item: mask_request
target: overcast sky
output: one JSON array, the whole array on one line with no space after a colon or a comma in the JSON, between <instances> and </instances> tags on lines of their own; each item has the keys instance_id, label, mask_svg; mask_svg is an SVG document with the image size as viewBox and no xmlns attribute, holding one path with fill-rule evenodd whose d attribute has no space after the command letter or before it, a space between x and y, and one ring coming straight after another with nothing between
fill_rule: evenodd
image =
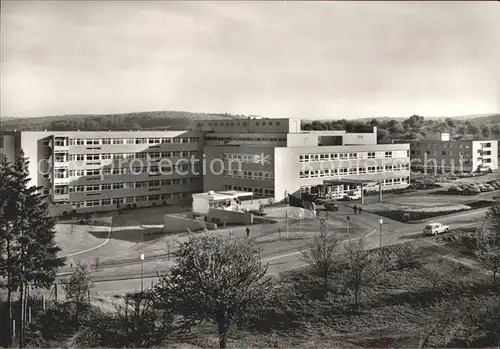
<instances>
[{"instance_id":1,"label":"overcast sky","mask_svg":"<svg viewBox=\"0 0 500 349\"><path fill-rule=\"evenodd\" d=\"M38 116L68 114L92 114L163 110L255 114L272 117L329 118L375 117L380 116L405 117L414 114L429 116L445 116L500 112L500 4L495 2L371 2L176 2L88 1L84 2L2 1L1 24L1 116Z\"/></svg>"}]
</instances>

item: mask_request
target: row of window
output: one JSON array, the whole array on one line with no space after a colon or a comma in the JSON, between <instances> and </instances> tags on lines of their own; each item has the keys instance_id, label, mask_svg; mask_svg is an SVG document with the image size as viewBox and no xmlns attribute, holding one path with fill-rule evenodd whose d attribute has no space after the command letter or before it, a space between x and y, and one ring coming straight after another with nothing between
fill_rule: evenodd
<instances>
[{"instance_id":1,"label":"row of window","mask_svg":"<svg viewBox=\"0 0 500 349\"><path fill-rule=\"evenodd\" d=\"M243 171L235 170L229 171L231 170L225 170L224 172L224 176L226 177L241 178L247 179L266 180L274 180L274 174L273 172L261 171Z\"/></svg>"},{"instance_id":2,"label":"row of window","mask_svg":"<svg viewBox=\"0 0 500 349\"><path fill-rule=\"evenodd\" d=\"M223 160L225 161L247 163L269 163L269 164L273 163L273 158L275 158L271 155L265 154L248 154L228 153L224 153L223 156Z\"/></svg>"},{"instance_id":3,"label":"row of window","mask_svg":"<svg viewBox=\"0 0 500 349\"><path fill-rule=\"evenodd\" d=\"M86 176L115 175L129 175L127 174L137 175L146 173L150 175L167 175L175 173L182 175L186 175L189 172L191 165L179 165L175 166L160 166L162 167L154 166L133 167L111 168L94 169L80 170L70 170L63 168L54 169L54 177L58 179L62 179ZM201 170L201 165L193 165L193 174L199 174ZM50 174L45 174L43 178L49 178Z\"/></svg>"},{"instance_id":4,"label":"row of window","mask_svg":"<svg viewBox=\"0 0 500 349\"><path fill-rule=\"evenodd\" d=\"M106 160L129 159L135 159L133 158L142 159L156 159L178 157L198 157L199 153L198 151L167 151L163 152L151 152L129 153L107 153L85 154L69 154L69 161L93 161ZM60 162L66 162L64 154L59 154L55 153L55 161Z\"/></svg>"},{"instance_id":5,"label":"row of window","mask_svg":"<svg viewBox=\"0 0 500 349\"><path fill-rule=\"evenodd\" d=\"M411 151L411 154L414 155L419 156L424 154L428 155L437 156L437 151L435 150L431 150L433 151L423 151L425 152L417 151ZM460 152L459 151L458 156L468 158L472 157L470 152ZM453 156L453 152L451 150L449 151L441 151L441 156Z\"/></svg>"},{"instance_id":6,"label":"row of window","mask_svg":"<svg viewBox=\"0 0 500 349\"><path fill-rule=\"evenodd\" d=\"M241 121L216 121L214 122L208 122L209 127L210 126L232 126L230 127L239 126L246 126L248 122L244 121L240 122ZM277 121L265 120L263 121L256 121L255 124L257 126L261 125L264 126L280 125L280 121ZM204 124L199 122L198 126L202 126Z\"/></svg>"},{"instance_id":7,"label":"row of window","mask_svg":"<svg viewBox=\"0 0 500 349\"><path fill-rule=\"evenodd\" d=\"M421 148L432 149L436 149L440 144L443 149L454 147L452 142L440 142L438 143L414 143L416 147ZM461 149L469 149L470 147L470 143L458 143L458 148Z\"/></svg>"},{"instance_id":8,"label":"row of window","mask_svg":"<svg viewBox=\"0 0 500 349\"><path fill-rule=\"evenodd\" d=\"M348 175L367 174L389 172L396 172L405 171L409 170L409 164L401 165L403 164L395 164L397 165L375 166L362 167L356 168L330 169L308 170L300 171L299 178L309 178L328 177Z\"/></svg>"},{"instance_id":9,"label":"row of window","mask_svg":"<svg viewBox=\"0 0 500 349\"><path fill-rule=\"evenodd\" d=\"M124 175L131 174L136 175L144 173L155 174L172 174L174 171L174 167L171 166L150 166L148 167L144 166L142 167L133 167L111 168L94 169L78 170L68 170L68 178L76 177L91 176L110 175ZM189 165L179 165L175 167L179 172L184 172L189 170ZM65 169L56 169L56 178L64 178L65 173ZM195 165L194 167L195 169L200 167L200 165ZM57 177L59 173L63 177Z\"/></svg>"},{"instance_id":10,"label":"row of window","mask_svg":"<svg viewBox=\"0 0 500 349\"><path fill-rule=\"evenodd\" d=\"M320 154L304 154L299 156L299 162L314 162L336 160L366 159L385 158L393 158L393 151L386 151L382 157L382 153L377 154L376 152L362 152L342 153ZM409 155L407 151L407 158Z\"/></svg>"},{"instance_id":11,"label":"row of window","mask_svg":"<svg viewBox=\"0 0 500 349\"><path fill-rule=\"evenodd\" d=\"M164 137L160 138L156 137L154 138L110 138L78 139L70 139L69 142L70 145L106 145L139 144L174 144L195 143L199 143L199 137ZM55 146L64 146L63 139L55 139Z\"/></svg>"},{"instance_id":12,"label":"row of window","mask_svg":"<svg viewBox=\"0 0 500 349\"><path fill-rule=\"evenodd\" d=\"M116 206L119 204L131 204L136 203L155 202L171 200L176 199L185 199L189 198L192 194L192 192L178 192L176 193L172 193L162 194L137 196L123 197L110 199L92 200L80 201L71 203L73 208L93 207L102 206Z\"/></svg>"},{"instance_id":13,"label":"row of window","mask_svg":"<svg viewBox=\"0 0 500 349\"><path fill-rule=\"evenodd\" d=\"M404 184L409 184L409 177L403 177L401 178L393 178L385 179L382 181L382 186L388 186ZM340 186L335 186L331 188L333 192L338 193L345 192L351 190L353 190L352 186L346 185L346 187L342 186L344 185L338 185ZM311 193L311 188L314 186L301 186L300 190L303 192L307 193ZM379 184L375 184L371 185L367 185L366 188L370 188L374 189L379 186L377 185Z\"/></svg>"},{"instance_id":14,"label":"row of window","mask_svg":"<svg viewBox=\"0 0 500 349\"><path fill-rule=\"evenodd\" d=\"M274 197L274 190L265 188L255 187L240 186L234 185L224 185L224 190L231 190L249 192L253 192L253 196L256 197Z\"/></svg>"},{"instance_id":15,"label":"row of window","mask_svg":"<svg viewBox=\"0 0 500 349\"><path fill-rule=\"evenodd\" d=\"M85 185L69 186L69 193L78 192L89 192L102 191L124 189L147 188L153 188L162 186L177 185L184 185L192 183L193 178L180 178L182 179L162 180L143 181L129 182L107 183L99 184ZM55 194L65 194L66 186L55 186Z\"/></svg>"},{"instance_id":16,"label":"row of window","mask_svg":"<svg viewBox=\"0 0 500 349\"><path fill-rule=\"evenodd\" d=\"M240 142L241 141L265 142L286 142L287 138L285 137L272 137L256 136L250 137L252 136L244 136L227 137L217 136L207 136L204 138L208 141L222 141L227 142L236 141Z\"/></svg>"}]
</instances>

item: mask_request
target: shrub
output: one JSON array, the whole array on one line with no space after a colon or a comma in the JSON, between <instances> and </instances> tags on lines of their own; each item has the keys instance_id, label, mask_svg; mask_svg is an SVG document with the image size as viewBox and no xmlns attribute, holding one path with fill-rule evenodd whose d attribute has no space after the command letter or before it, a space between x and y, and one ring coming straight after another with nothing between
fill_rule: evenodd
<instances>
[{"instance_id":1,"label":"shrub","mask_svg":"<svg viewBox=\"0 0 500 349\"><path fill-rule=\"evenodd\" d=\"M132 205L131 204L127 204L126 207L127 209L131 209L132 207Z\"/></svg>"},{"instance_id":2,"label":"shrub","mask_svg":"<svg viewBox=\"0 0 500 349\"><path fill-rule=\"evenodd\" d=\"M38 315L35 320L28 329L31 334L34 341L38 341L40 337L46 340L63 340L69 337L75 333L77 328L76 324L73 320L75 316L75 310L73 306L65 303L57 303Z\"/></svg>"},{"instance_id":3,"label":"shrub","mask_svg":"<svg viewBox=\"0 0 500 349\"><path fill-rule=\"evenodd\" d=\"M137 208L137 204L135 203L134 202L132 206L134 209Z\"/></svg>"},{"instance_id":4,"label":"shrub","mask_svg":"<svg viewBox=\"0 0 500 349\"><path fill-rule=\"evenodd\" d=\"M417 247L410 243L403 243L405 244L395 245L394 249L394 253L396 258L396 262L395 267L400 270L407 268L414 268L420 266L421 262L420 263L421 252L420 248Z\"/></svg>"},{"instance_id":5,"label":"shrub","mask_svg":"<svg viewBox=\"0 0 500 349\"><path fill-rule=\"evenodd\" d=\"M68 215L68 211L63 211L62 214L63 217L67 217Z\"/></svg>"}]
</instances>

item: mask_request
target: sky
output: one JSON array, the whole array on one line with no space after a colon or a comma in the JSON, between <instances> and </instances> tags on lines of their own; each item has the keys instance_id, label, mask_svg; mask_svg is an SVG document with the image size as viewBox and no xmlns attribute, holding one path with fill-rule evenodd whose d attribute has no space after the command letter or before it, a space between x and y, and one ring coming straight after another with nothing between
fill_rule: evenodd
<instances>
[{"instance_id":1,"label":"sky","mask_svg":"<svg viewBox=\"0 0 500 349\"><path fill-rule=\"evenodd\" d=\"M70 114L97 114L168 110L322 119L370 117L407 117L413 114L428 116L449 116L500 112L500 4L496 2L328 2L262 1L258 2L174 1L81 1L1 1L1 117L27 117Z\"/></svg>"}]
</instances>

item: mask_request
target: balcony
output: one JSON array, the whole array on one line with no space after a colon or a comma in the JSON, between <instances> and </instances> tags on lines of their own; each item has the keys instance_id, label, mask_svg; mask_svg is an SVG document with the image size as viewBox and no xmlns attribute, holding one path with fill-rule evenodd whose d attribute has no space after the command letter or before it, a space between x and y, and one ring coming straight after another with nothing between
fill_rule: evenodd
<instances>
[{"instance_id":1,"label":"balcony","mask_svg":"<svg viewBox=\"0 0 500 349\"><path fill-rule=\"evenodd\" d=\"M70 178L68 177L64 178L53 178L53 183L56 185L62 185L69 184Z\"/></svg>"},{"instance_id":2,"label":"balcony","mask_svg":"<svg viewBox=\"0 0 500 349\"><path fill-rule=\"evenodd\" d=\"M54 194L53 197L53 202L68 202L70 198L69 195L70 194Z\"/></svg>"},{"instance_id":3,"label":"balcony","mask_svg":"<svg viewBox=\"0 0 500 349\"><path fill-rule=\"evenodd\" d=\"M58 161L54 161L54 168L68 168L69 166L69 162L65 161L66 162Z\"/></svg>"}]
</instances>

